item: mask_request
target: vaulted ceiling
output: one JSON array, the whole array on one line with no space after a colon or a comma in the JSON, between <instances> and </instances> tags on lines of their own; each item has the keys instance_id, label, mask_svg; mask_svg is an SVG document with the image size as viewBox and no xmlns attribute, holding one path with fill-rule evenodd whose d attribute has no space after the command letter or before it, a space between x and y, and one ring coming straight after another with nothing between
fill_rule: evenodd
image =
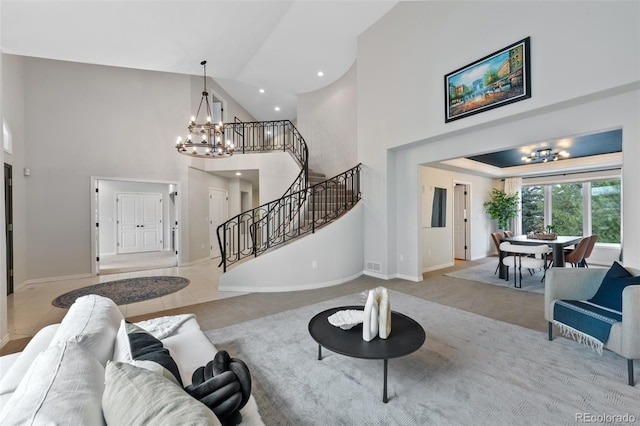
<instances>
[{"instance_id":1,"label":"vaulted ceiling","mask_svg":"<svg viewBox=\"0 0 640 426\"><path fill-rule=\"evenodd\" d=\"M0 31L2 53L113 66L198 75L202 75L201 60L207 60L207 74L212 77L257 120L295 119L297 94L321 89L339 78L355 63L357 47L357 37L393 7L398 1L175 1L20 1L2 0Z\"/></svg>"}]
</instances>

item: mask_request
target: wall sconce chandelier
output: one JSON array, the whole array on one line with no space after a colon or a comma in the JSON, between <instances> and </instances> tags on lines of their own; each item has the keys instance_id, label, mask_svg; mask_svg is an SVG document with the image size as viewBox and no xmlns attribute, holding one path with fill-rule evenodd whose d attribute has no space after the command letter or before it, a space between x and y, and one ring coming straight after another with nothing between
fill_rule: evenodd
<instances>
[{"instance_id":1,"label":"wall sconce chandelier","mask_svg":"<svg viewBox=\"0 0 640 426\"><path fill-rule=\"evenodd\" d=\"M529 156L524 156L520 159L526 163L545 163L549 161L555 161L567 158L571 155L567 151L563 150L559 152L548 148L545 149L541 149L531 152Z\"/></svg>"},{"instance_id":2,"label":"wall sconce chandelier","mask_svg":"<svg viewBox=\"0 0 640 426\"><path fill-rule=\"evenodd\" d=\"M224 141L224 127L222 121L215 123L212 122L212 113L206 85L206 66L207 60L200 62L204 69L204 86L199 106L196 115L191 117L188 127L189 133L185 141L179 136L176 143L176 148L179 153L193 157L206 158L227 158L233 155L234 147L230 140ZM198 122L199 115L203 106L203 102L205 106L206 121Z\"/></svg>"}]
</instances>

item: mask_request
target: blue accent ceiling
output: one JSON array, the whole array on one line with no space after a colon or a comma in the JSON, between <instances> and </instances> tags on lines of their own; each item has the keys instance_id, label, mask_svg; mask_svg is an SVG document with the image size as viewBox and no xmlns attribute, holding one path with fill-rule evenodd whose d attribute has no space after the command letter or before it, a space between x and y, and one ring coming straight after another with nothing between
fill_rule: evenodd
<instances>
[{"instance_id":1,"label":"blue accent ceiling","mask_svg":"<svg viewBox=\"0 0 640 426\"><path fill-rule=\"evenodd\" d=\"M519 148L473 156L465 158L502 168L527 164L521 158L528 155L532 151L549 148L558 152L564 150L570 153L570 158L577 158L618 152L622 152L622 129L617 129L593 134L564 138L530 145L525 148Z\"/></svg>"}]
</instances>

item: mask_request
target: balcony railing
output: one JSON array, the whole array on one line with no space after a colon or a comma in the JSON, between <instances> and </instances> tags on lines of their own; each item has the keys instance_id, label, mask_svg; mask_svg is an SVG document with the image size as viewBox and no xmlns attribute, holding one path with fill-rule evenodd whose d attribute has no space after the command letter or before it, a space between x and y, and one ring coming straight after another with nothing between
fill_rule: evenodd
<instances>
[{"instance_id":1,"label":"balcony railing","mask_svg":"<svg viewBox=\"0 0 640 426\"><path fill-rule=\"evenodd\" d=\"M294 125L289 120L244 123L237 119L234 123L225 124L225 135L232 140L236 153L251 153L281 151L289 152L302 169L297 177L281 198L241 213L217 227L218 242L222 259L220 263L226 273L227 267L245 258L257 256L271 249L315 230L342 215L360 200L360 165L316 185L308 187L308 151L306 143Z\"/></svg>"}]
</instances>

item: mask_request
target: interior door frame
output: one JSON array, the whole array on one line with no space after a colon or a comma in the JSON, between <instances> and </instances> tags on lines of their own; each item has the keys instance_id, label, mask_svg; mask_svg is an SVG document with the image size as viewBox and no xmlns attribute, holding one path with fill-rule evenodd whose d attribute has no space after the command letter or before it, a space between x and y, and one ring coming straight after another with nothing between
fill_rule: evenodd
<instances>
[{"instance_id":1,"label":"interior door frame","mask_svg":"<svg viewBox=\"0 0 640 426\"><path fill-rule=\"evenodd\" d=\"M175 237L177 266L182 266L181 237L182 233L181 206L181 186L180 182L118 177L96 176L90 176L90 252L91 276L97 276L100 269L99 264L99 234L98 229L99 225L98 206L98 183L102 180L132 182L135 183L144 183L163 184L173 188L174 196L174 214L175 222L172 226L175 230Z\"/></svg>"},{"instance_id":2,"label":"interior door frame","mask_svg":"<svg viewBox=\"0 0 640 426\"><path fill-rule=\"evenodd\" d=\"M14 293L14 268L13 264L14 259L13 240L13 195L12 190L13 176L12 165L4 162L4 184L5 210L6 262L6 283L7 295Z\"/></svg>"},{"instance_id":3,"label":"interior door frame","mask_svg":"<svg viewBox=\"0 0 640 426\"><path fill-rule=\"evenodd\" d=\"M225 197L225 220L229 220L229 200L228 202L229 190L220 188L209 187L209 218L210 252L209 254L210 258L214 258L221 257L222 253L220 251L217 256L213 257L213 248L218 246L217 234L215 238L211 238L211 232L212 222L211 218L212 210L212 200L211 196L212 192L217 192L224 193Z\"/></svg>"},{"instance_id":4,"label":"interior door frame","mask_svg":"<svg viewBox=\"0 0 640 426\"><path fill-rule=\"evenodd\" d=\"M457 180L453 180L453 184L454 192L453 197L454 201L453 204L454 211L452 216L454 221L452 230L453 246L452 258L455 263L455 241L456 211L458 207L455 202L455 189L456 185L464 185L466 193L464 198L466 207L466 221L464 222L465 244L466 247L465 252L465 260L471 260L471 217L470 213L472 186L471 182Z\"/></svg>"}]
</instances>

